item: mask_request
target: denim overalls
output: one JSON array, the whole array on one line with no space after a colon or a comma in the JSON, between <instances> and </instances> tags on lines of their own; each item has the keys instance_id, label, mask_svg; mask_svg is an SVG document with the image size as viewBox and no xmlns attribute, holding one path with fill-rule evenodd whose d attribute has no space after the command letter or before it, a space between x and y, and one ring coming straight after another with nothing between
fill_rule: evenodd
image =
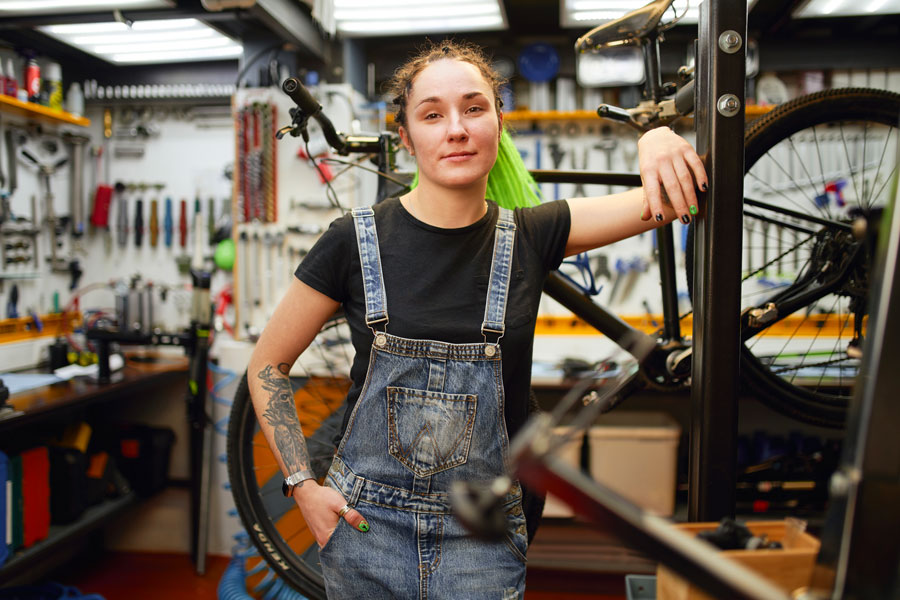
<instances>
[{"instance_id":1,"label":"denim overalls","mask_svg":"<svg viewBox=\"0 0 900 600\"><path fill-rule=\"evenodd\" d=\"M452 512L449 499L450 484L456 480L486 481L504 473L509 442L505 422L499 338L503 333L515 233L512 211L501 209L496 228L493 256L482 331L486 342L461 344L400 338L387 333L388 315L373 209L363 208L353 210L365 294L366 322L375 335L366 380L325 482L340 492L367 520L371 530L362 534L341 518L332 536L319 553L329 599L400 598L404 599L501 600L521 599L524 591L527 538L519 484L515 484L505 503L508 527L505 541L487 543L473 538Z\"/></svg>"}]
</instances>

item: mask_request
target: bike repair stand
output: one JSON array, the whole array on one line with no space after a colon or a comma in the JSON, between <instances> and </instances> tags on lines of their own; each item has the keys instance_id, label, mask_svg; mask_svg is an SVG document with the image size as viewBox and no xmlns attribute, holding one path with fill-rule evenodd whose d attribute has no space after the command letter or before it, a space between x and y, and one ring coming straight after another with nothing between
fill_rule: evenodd
<instances>
[{"instance_id":1,"label":"bike repair stand","mask_svg":"<svg viewBox=\"0 0 900 600\"><path fill-rule=\"evenodd\" d=\"M207 366L212 315L210 296L211 273L194 267L191 271L193 286L192 312L190 329L194 344L190 360L187 401L188 419L191 430L190 439L191 471L193 475L191 479L191 556L197 574L205 575L208 543L211 464L213 436L211 411L207 391Z\"/></svg>"},{"instance_id":2,"label":"bike repair stand","mask_svg":"<svg viewBox=\"0 0 900 600\"><path fill-rule=\"evenodd\" d=\"M695 80L696 94L695 126L697 153L704 159L710 186L695 226L694 314L693 327L688 517L689 521L717 521L735 513L736 457L740 346L740 296L744 155L744 119L747 0L710 0L701 4Z\"/></svg>"},{"instance_id":3,"label":"bike repair stand","mask_svg":"<svg viewBox=\"0 0 900 600\"><path fill-rule=\"evenodd\" d=\"M114 342L124 345L171 345L182 346L189 357L189 374L186 401L188 421L190 429L191 515L191 558L197 573L201 575L205 573L208 542L211 464L213 436L211 412L207 390L207 366L212 316L210 297L211 273L198 268L191 270L193 285L192 308L190 326L187 332L179 334L171 334L160 332L124 331L96 328L87 331L86 338L98 342L98 383L108 383L113 380L109 365L110 345Z\"/></svg>"}]
</instances>

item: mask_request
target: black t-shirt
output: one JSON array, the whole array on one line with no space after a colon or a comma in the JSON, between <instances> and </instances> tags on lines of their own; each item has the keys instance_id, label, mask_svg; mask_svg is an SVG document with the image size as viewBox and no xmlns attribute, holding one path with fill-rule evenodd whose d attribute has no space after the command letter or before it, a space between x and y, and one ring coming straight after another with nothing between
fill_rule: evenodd
<instances>
[{"instance_id":1,"label":"black t-shirt","mask_svg":"<svg viewBox=\"0 0 900 600\"><path fill-rule=\"evenodd\" d=\"M431 226L414 218L395 197L374 206L389 319L387 333L405 338L438 340L453 343L483 342L481 330L493 250L495 226L499 212L498 206L489 200L486 215L471 225L455 229L444 229ZM503 379L506 402L506 423L511 438L527 420L534 330L543 283L549 271L557 268L563 259L570 228L570 213L564 200L515 210L516 236L506 315L506 331L501 341ZM365 326L365 305L360 264L352 215L348 214L334 221L302 261L295 274L301 281L342 304L351 330L351 340L356 353L351 370L352 385L348 395L348 407L341 430L342 435L365 380L374 334Z\"/></svg>"}]
</instances>

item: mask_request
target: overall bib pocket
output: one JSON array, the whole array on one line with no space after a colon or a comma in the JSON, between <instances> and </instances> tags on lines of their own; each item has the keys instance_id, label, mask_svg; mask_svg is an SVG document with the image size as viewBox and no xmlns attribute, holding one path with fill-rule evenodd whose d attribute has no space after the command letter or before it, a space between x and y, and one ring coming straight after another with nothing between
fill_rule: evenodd
<instances>
[{"instance_id":1,"label":"overall bib pocket","mask_svg":"<svg viewBox=\"0 0 900 600\"><path fill-rule=\"evenodd\" d=\"M469 394L453 394L387 386L388 430L388 442L390 455L419 477L425 477L464 464L467 460L474 428L477 400L477 396Z\"/></svg>"}]
</instances>

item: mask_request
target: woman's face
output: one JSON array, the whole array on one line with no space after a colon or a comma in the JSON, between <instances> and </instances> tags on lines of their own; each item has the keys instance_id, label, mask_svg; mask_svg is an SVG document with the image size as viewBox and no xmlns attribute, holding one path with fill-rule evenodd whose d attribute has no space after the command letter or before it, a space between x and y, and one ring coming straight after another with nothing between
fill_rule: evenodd
<instances>
[{"instance_id":1,"label":"woman's face","mask_svg":"<svg viewBox=\"0 0 900 600\"><path fill-rule=\"evenodd\" d=\"M448 188L465 188L486 178L497 157L501 119L496 112L494 92L477 67L469 63L453 59L444 59L432 63L422 70L414 80L407 101L407 126L400 129L401 138L408 151L416 157L420 179Z\"/></svg>"}]
</instances>

